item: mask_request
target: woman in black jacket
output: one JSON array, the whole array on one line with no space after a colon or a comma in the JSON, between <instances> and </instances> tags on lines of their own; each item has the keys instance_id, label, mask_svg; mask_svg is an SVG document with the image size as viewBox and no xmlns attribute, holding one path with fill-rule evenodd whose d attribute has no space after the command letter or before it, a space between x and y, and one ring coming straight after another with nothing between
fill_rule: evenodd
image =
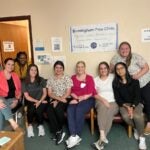
<instances>
[{"instance_id":1,"label":"woman in black jacket","mask_svg":"<svg viewBox=\"0 0 150 150\"><path fill-rule=\"evenodd\" d=\"M139 81L132 78L129 74L127 67L125 63L120 62L115 65L115 70L114 68L115 73L115 77L113 83L113 88L116 101L118 104L120 108L120 112L122 117L126 123L131 125L134 129L134 135L136 139L139 139L139 149L145 150L146 148L145 137L143 137L144 127L143 105L141 102L140 90Z\"/></svg>"}]
</instances>

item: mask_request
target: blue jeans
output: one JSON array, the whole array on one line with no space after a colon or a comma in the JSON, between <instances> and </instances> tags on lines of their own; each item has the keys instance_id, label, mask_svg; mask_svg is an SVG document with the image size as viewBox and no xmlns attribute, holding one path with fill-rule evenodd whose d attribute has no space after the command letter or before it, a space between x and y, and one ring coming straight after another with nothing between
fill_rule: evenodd
<instances>
[{"instance_id":1,"label":"blue jeans","mask_svg":"<svg viewBox=\"0 0 150 150\"><path fill-rule=\"evenodd\" d=\"M94 107L95 103L95 99L92 97L89 98L89 99L82 101L77 104L69 104L67 111L68 124L70 133L72 135L78 135L80 136L84 125L85 115L88 111L89 112L92 107Z\"/></svg>"},{"instance_id":2,"label":"blue jeans","mask_svg":"<svg viewBox=\"0 0 150 150\"><path fill-rule=\"evenodd\" d=\"M8 120L12 118L13 118L12 115L12 114L10 106L12 103L14 99L15 98L4 99L6 98L0 97L0 101L4 101L2 102L7 106L3 109L0 109L0 130L4 129L3 128L4 120Z\"/></svg>"}]
</instances>

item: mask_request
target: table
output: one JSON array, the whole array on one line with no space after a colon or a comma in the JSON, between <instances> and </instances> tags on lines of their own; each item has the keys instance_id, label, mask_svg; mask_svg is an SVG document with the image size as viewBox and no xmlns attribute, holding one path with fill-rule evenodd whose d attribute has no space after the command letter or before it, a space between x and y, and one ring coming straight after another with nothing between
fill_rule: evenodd
<instances>
[{"instance_id":1,"label":"table","mask_svg":"<svg viewBox=\"0 0 150 150\"><path fill-rule=\"evenodd\" d=\"M0 138L6 136L12 139L7 143L5 144L1 147L0 146L0 150L24 150L24 136L23 132L19 131L0 131Z\"/></svg>"}]
</instances>

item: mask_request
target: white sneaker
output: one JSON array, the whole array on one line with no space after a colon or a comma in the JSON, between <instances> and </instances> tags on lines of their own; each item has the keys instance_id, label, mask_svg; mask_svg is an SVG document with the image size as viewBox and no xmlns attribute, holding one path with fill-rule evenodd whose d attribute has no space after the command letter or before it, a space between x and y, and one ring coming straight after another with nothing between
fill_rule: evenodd
<instances>
[{"instance_id":1,"label":"white sneaker","mask_svg":"<svg viewBox=\"0 0 150 150\"><path fill-rule=\"evenodd\" d=\"M98 150L100 150L104 149L104 146L99 140L94 143L93 142L93 146Z\"/></svg>"},{"instance_id":2,"label":"white sneaker","mask_svg":"<svg viewBox=\"0 0 150 150\"><path fill-rule=\"evenodd\" d=\"M107 138L103 138L105 139L101 139L99 142L101 143L108 144L109 142Z\"/></svg>"},{"instance_id":3,"label":"white sneaker","mask_svg":"<svg viewBox=\"0 0 150 150\"><path fill-rule=\"evenodd\" d=\"M28 138L33 137L34 137L33 127L30 125L29 127L28 125L27 132L27 137L30 137Z\"/></svg>"},{"instance_id":4,"label":"white sneaker","mask_svg":"<svg viewBox=\"0 0 150 150\"><path fill-rule=\"evenodd\" d=\"M56 135L56 143L57 145L63 142L64 138L66 134L65 132L59 131L61 132L57 132Z\"/></svg>"},{"instance_id":5,"label":"white sneaker","mask_svg":"<svg viewBox=\"0 0 150 150\"><path fill-rule=\"evenodd\" d=\"M139 139L139 135L136 129L134 127L133 131L134 129L134 137L137 141Z\"/></svg>"},{"instance_id":6,"label":"white sneaker","mask_svg":"<svg viewBox=\"0 0 150 150\"><path fill-rule=\"evenodd\" d=\"M79 145L79 144L82 139L77 135L75 136L71 136L67 139L69 140L66 140L67 148L71 148L77 145Z\"/></svg>"},{"instance_id":7,"label":"white sneaker","mask_svg":"<svg viewBox=\"0 0 150 150\"><path fill-rule=\"evenodd\" d=\"M145 137L139 137L139 149L142 150L146 150L147 148L145 140Z\"/></svg>"},{"instance_id":8,"label":"white sneaker","mask_svg":"<svg viewBox=\"0 0 150 150\"><path fill-rule=\"evenodd\" d=\"M39 125L38 128L39 129L38 136L44 136L45 135L45 131L43 125Z\"/></svg>"}]
</instances>

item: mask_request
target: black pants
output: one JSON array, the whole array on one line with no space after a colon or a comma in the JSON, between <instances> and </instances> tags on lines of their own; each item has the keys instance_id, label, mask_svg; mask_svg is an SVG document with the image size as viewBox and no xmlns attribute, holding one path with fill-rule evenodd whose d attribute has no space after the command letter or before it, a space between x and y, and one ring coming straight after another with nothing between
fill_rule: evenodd
<instances>
[{"instance_id":1,"label":"black pants","mask_svg":"<svg viewBox=\"0 0 150 150\"><path fill-rule=\"evenodd\" d=\"M50 128L51 132L55 134L56 132L62 130L64 124L65 118L64 113L66 109L67 105L66 103L59 102L55 108L52 106L54 105L49 103L47 107L47 112L49 123Z\"/></svg>"},{"instance_id":2,"label":"black pants","mask_svg":"<svg viewBox=\"0 0 150 150\"><path fill-rule=\"evenodd\" d=\"M141 89L141 94L144 106L144 110L147 116L148 122L150 122L150 81L147 85L142 88Z\"/></svg>"},{"instance_id":3,"label":"black pants","mask_svg":"<svg viewBox=\"0 0 150 150\"><path fill-rule=\"evenodd\" d=\"M29 124L32 124L35 117L35 119L36 119L38 124L41 125L39 124L43 124L43 113L46 107L46 104L40 104L40 105L37 109L34 105L34 103L28 103L27 108L27 119Z\"/></svg>"}]
</instances>

